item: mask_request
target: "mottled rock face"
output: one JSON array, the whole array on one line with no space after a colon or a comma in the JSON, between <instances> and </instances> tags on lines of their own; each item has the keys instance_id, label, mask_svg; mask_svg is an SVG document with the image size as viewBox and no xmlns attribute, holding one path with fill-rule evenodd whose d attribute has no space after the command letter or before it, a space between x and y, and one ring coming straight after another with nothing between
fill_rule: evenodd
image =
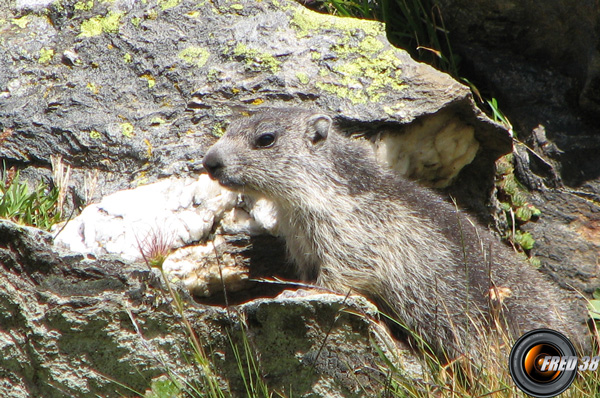
<instances>
[{"instance_id":1,"label":"mottled rock face","mask_svg":"<svg viewBox=\"0 0 600 398\"><path fill-rule=\"evenodd\" d=\"M494 158L510 149L510 136L475 109L468 88L444 74L412 60L405 51L390 46L382 23L345 19L314 13L291 1L244 2L206 6L187 0L164 2L53 2L24 1L1 10L0 85L0 157L21 168L23 177L33 180L49 175L47 167L52 156L59 156L70 169L68 207L76 208L94 202L60 232L56 243L72 250L95 255L115 254L129 260L139 259L139 246L160 231L172 249L204 241L217 220L223 233L233 235L241 231L261 233L263 227L274 229L276 220L267 207L253 206L249 214L241 208L230 210L237 198L204 185L200 162L206 149L234 118L241 117L262 106L292 105L316 107L335 116L349 134L359 133L372 141L382 155L381 161L397 171L435 186L447 186L473 158L491 168ZM171 175L182 179L147 184ZM189 269L178 265L172 269Z\"/></svg>"},{"instance_id":2,"label":"mottled rock face","mask_svg":"<svg viewBox=\"0 0 600 398\"><path fill-rule=\"evenodd\" d=\"M56 2L49 4L27 1L0 10L0 29L2 36L0 56L0 156L27 169L25 175L33 178L46 174L50 155L60 155L72 168L71 186L78 202L94 201L109 193L154 181L158 177L192 174L200 170L202 154L233 118L264 105L300 105L317 107L356 127L385 123L387 129L398 130L412 122L454 104L461 123L473 126L475 139L490 152L482 152L489 164L496 155L510 150L510 137L473 108L469 89L444 74L411 60L406 52L389 46L382 24L321 15L286 0L205 5L187 0L162 2Z\"/></svg>"},{"instance_id":3,"label":"mottled rock face","mask_svg":"<svg viewBox=\"0 0 600 398\"><path fill-rule=\"evenodd\" d=\"M198 177L204 152L234 119L262 106L295 105L318 108L333 115L350 133L369 137L380 152L382 161L397 171L437 186L447 186L465 165L488 170L497 156L510 150L511 138L474 108L468 89L444 74L411 60L404 51L390 47L381 24L315 14L288 0L201 3L193 0L92 2L20 0L0 8L0 158L21 169L24 178L34 181L50 176L51 155L59 155L72 169L68 202L74 208L92 203L57 236L61 244L92 257L58 253L49 246L52 237L43 232L0 224L0 369L0 396L120 396L130 393L108 378L143 392L151 379L166 373L161 358L188 380L198 376L180 353L190 351L182 326L164 301L157 278L143 264L104 258L107 253L139 260L138 240L150 239L157 226L166 231L173 249L205 240L219 219L223 239L177 249L164 265L173 279L180 279L194 294L215 297L223 290L222 277L230 290L253 291L248 297L267 294L270 285L254 281L285 267L281 243L269 236L252 234L275 229L276 221L267 204L233 207L239 199L203 183L207 176ZM352 312L375 316L372 306L353 303L351 311L339 311L349 304L341 297L311 300L265 300L242 307L239 312L189 305L188 313L197 332L219 351L219 366L232 391L245 394L224 325L231 325L239 333L246 317L253 328L248 333L269 372L269 385L284 391L302 375L302 381L292 395L361 395L348 370L377 367L377 356L369 342L374 326L367 318L351 316ZM595 207L581 198L577 203L588 212L561 220L572 239L588 238L597 244ZM587 291L591 290L597 256L583 243L580 256L571 256L571 262L586 262L585 273L574 273ZM543 258L553 264L573 247L552 245L558 238L550 235L539 244L556 249ZM477 173L459 176L461 186L484 184L490 183ZM531 94L538 98L557 97L539 89ZM553 230L553 222L539 225L544 235ZM366 389L369 396L381 386L375 382ZM538 78L552 83L552 76L542 74ZM594 80L589 80L588 93L593 93ZM342 313L341 323L331 324ZM332 369L329 363L345 364Z\"/></svg>"},{"instance_id":4,"label":"mottled rock face","mask_svg":"<svg viewBox=\"0 0 600 398\"><path fill-rule=\"evenodd\" d=\"M60 398L67 396L90 397L120 397L130 395L132 390L143 393L151 388L152 379L166 379L169 372L174 383L183 386L192 381L199 392L205 390L206 373L189 360L193 350L180 317L161 291L161 281L145 265L127 263L114 258L86 259L80 255L56 252L47 233L4 221L0 221L0 360L0 396L15 398L39 397ZM183 290L179 292L185 307L185 315L211 360L215 386L234 396L245 396L246 390L235 352L260 359L261 377L269 388L295 396L305 395L357 397L379 395L386 387L379 368L385 366L382 354L393 363L402 363L411 375L418 377L423 373L406 352L398 349L385 331L370 319L378 316L375 307L360 297L345 297L328 294L302 298L265 299L227 308L193 304Z\"/></svg>"},{"instance_id":5,"label":"mottled rock face","mask_svg":"<svg viewBox=\"0 0 600 398\"><path fill-rule=\"evenodd\" d=\"M600 138L598 132L600 65L599 44L600 36L600 8L597 1L585 0L574 3L568 0L552 0L540 2L481 0L439 0L439 6L455 52L459 54L478 81L481 89L490 89L514 127L516 135L529 149L521 145L517 159L517 176L534 193L528 200L541 210L540 220L525 225L524 229L531 232L536 241L533 251L544 267L560 284L573 286L589 295L599 286L599 242L597 233L600 193Z\"/></svg>"}]
</instances>

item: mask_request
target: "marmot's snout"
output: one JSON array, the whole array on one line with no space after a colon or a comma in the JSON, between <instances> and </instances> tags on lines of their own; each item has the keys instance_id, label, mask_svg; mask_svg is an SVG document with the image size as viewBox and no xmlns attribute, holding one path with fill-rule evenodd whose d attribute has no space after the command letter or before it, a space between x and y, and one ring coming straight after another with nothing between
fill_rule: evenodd
<instances>
[{"instance_id":1,"label":"marmot's snout","mask_svg":"<svg viewBox=\"0 0 600 398\"><path fill-rule=\"evenodd\" d=\"M206 154L204 158L202 163L204 168L205 168L212 180L218 180L222 170L224 166L224 163L220 154L217 150L211 149Z\"/></svg>"},{"instance_id":2,"label":"marmot's snout","mask_svg":"<svg viewBox=\"0 0 600 398\"><path fill-rule=\"evenodd\" d=\"M235 167L232 168L231 161L227 156L227 150L222 147L217 145L212 147L205 155L203 161L203 166L208 173L211 179L218 181L219 184L225 187L232 189L242 188L244 185L235 174Z\"/></svg>"}]
</instances>

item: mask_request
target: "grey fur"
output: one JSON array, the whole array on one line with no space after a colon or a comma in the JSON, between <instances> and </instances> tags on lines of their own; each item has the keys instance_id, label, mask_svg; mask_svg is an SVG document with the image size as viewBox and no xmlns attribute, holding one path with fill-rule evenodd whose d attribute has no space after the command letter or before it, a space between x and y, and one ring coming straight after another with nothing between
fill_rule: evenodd
<instances>
[{"instance_id":1,"label":"grey fur","mask_svg":"<svg viewBox=\"0 0 600 398\"><path fill-rule=\"evenodd\" d=\"M364 143L346 138L337 130L329 116L308 110L279 108L265 111L233 122L226 133L206 154L204 164L209 173L224 186L250 195L266 197L274 202L279 216L279 234L285 238L289 257L297 267L300 278L345 294L350 290L370 297L388 314L399 319L407 329L416 331L438 356L477 355L477 345L487 344L484 337L500 323L516 338L522 332L544 326L569 333L573 323L569 306L542 274L516 259L510 249L499 243L488 231L472 222L464 213L432 191L391 173L377 163L372 150ZM511 292L504 300L496 300L500 292ZM270 144L269 133L276 140Z\"/></svg>"}]
</instances>

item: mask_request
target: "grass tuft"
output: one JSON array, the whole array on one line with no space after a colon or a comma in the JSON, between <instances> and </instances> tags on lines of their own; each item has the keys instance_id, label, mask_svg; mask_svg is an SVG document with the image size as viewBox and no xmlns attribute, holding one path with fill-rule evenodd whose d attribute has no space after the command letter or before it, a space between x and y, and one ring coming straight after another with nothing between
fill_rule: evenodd
<instances>
[{"instance_id":1,"label":"grass tuft","mask_svg":"<svg viewBox=\"0 0 600 398\"><path fill-rule=\"evenodd\" d=\"M62 218L62 204L64 200L64 190L56 184L52 186L42 181L40 182L32 189L26 181L21 181L20 172L13 167L7 169L5 164L0 172L0 218L5 218L18 223L37 227L41 229L48 230ZM67 176L63 182L66 187Z\"/></svg>"}]
</instances>

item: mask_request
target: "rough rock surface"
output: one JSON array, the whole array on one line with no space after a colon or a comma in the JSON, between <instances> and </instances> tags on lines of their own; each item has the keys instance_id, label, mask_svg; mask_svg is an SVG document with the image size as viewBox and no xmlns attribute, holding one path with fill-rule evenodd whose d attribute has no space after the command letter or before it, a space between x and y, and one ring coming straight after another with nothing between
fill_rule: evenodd
<instances>
[{"instance_id":1,"label":"rough rock surface","mask_svg":"<svg viewBox=\"0 0 600 398\"><path fill-rule=\"evenodd\" d=\"M598 126L600 111L600 7L597 1L583 0L576 3L566 0L538 2L479 0L438 0L455 51L460 54L465 71L481 90L498 99L501 110L509 117L518 138L530 148L517 148L516 156L518 177L533 193L528 200L542 211L539 221L525 225L537 241L533 251L541 260L542 265L560 284L572 286L589 294L600 286L599 216L600 210L600 130Z\"/></svg>"},{"instance_id":2,"label":"rough rock surface","mask_svg":"<svg viewBox=\"0 0 600 398\"><path fill-rule=\"evenodd\" d=\"M77 209L113 193L172 176L181 178L181 200L194 209L193 219L203 218L196 211L202 194L192 189L204 151L224 129L232 116L248 113L260 105L291 105L314 106L333 113L352 135L367 136L381 149L382 159L400 172L442 187L457 179L467 203L482 208L490 190L493 159L510 150L511 138L474 108L468 88L429 67L412 61L405 52L388 46L381 24L318 15L286 0L196 2L191 0L105 1L0 0L0 157L9 166L16 165L31 182L51 176L51 156L59 156L72 167L69 204ZM173 369L185 380L201 380L197 369L184 359L191 351L182 323L160 290L160 279L144 266L105 256L103 251L114 243L114 236L89 234L105 244L92 250L99 258L57 253L48 247L48 234L2 222L0 226L0 396L123 396L131 393L116 381L143 393L154 379ZM368 319L339 309L351 304L339 296L314 299L261 300L232 310L188 304L186 311L197 333L213 348L221 384L238 396L246 395L227 333L232 330L236 344L243 341L240 333L244 318L254 357L260 357L267 385L295 396L360 396L355 380L364 384L369 397L381 387L379 376L367 370L377 367L378 356L367 338L377 331ZM556 202L573 204L566 219L559 208L531 226L548 235L558 223L566 234L537 239L550 267L561 265L586 292L596 283L592 276L597 263L597 187L591 179L598 176L594 154L597 136L577 118L556 119L571 103L566 100L574 82L554 79L558 74L521 62L510 63L479 48L471 54L482 54L487 63L475 70L493 72L489 80L508 90L505 98L514 98L525 130L544 124L562 152L548 152L543 159L574 167L557 168L567 184L578 185L573 201L561 191ZM255 266L269 261L283 264L281 248L272 238L230 235L217 250L230 254L231 264L244 266L249 279L262 275ZM192 232L182 216L176 231L179 246L201 238L209 230L194 223ZM142 210L178 212L186 206L155 203L142 195L136 200ZM96 214L106 210L117 217L125 203L93 204ZM552 207L553 192L541 191L539 208ZM72 221L72 237L91 226ZM523 82L534 82L528 96L518 95ZM136 256L130 235L119 243ZM592 99L593 73L582 92ZM360 301L352 308L371 314L372 308ZM417 152L403 153L392 150L407 143ZM553 246L563 238L575 241L578 245ZM548 172L531 166L540 176L546 185ZM263 295L273 285L253 284ZM573 125L578 135L561 134ZM546 97L552 106L539 106ZM585 269L572 267L584 261ZM536 138L530 145L545 143ZM223 216L236 218L235 211Z\"/></svg>"},{"instance_id":3,"label":"rough rock surface","mask_svg":"<svg viewBox=\"0 0 600 398\"><path fill-rule=\"evenodd\" d=\"M136 2L124 0L109 2L78 2L67 0L52 3L22 2L0 9L0 109L0 155L9 165L16 164L34 179L49 175L50 155L60 155L72 168L72 188L76 205L96 200L110 193L174 174L183 176L199 171L203 152L223 130L231 118L263 104L315 106L335 114L356 132L373 134L384 124L387 130L401 130L408 123L451 106L461 123L482 147L480 153L489 167L498 154L510 151L510 137L473 107L469 88L426 65L414 62L404 51L389 46L381 23L322 16L290 1L218 1L208 5L186 0Z\"/></svg>"},{"instance_id":4,"label":"rough rock surface","mask_svg":"<svg viewBox=\"0 0 600 398\"><path fill-rule=\"evenodd\" d=\"M0 396L15 398L36 397L95 396L112 397L129 396L132 390L142 393L150 388L151 381L170 372L179 384L192 383L202 390L202 374L190 356L192 351L184 325L161 287L161 279L144 265L124 262L114 258L86 259L80 255L58 253L52 248L50 234L1 220L0 228ZM383 363L375 347L380 347L393 362L403 358L386 332L371 320L377 317L376 308L361 298L322 295L300 298L265 299L227 308L197 305L180 290L186 308L185 315L215 366L217 385L237 396L245 396L246 391L233 347L237 349L243 361L246 356L260 357L260 374L249 377L262 377L267 386L292 396L361 396L375 394L383 390L382 376L376 369ZM413 376L418 376L419 369L416 364L406 363Z\"/></svg>"}]
</instances>

